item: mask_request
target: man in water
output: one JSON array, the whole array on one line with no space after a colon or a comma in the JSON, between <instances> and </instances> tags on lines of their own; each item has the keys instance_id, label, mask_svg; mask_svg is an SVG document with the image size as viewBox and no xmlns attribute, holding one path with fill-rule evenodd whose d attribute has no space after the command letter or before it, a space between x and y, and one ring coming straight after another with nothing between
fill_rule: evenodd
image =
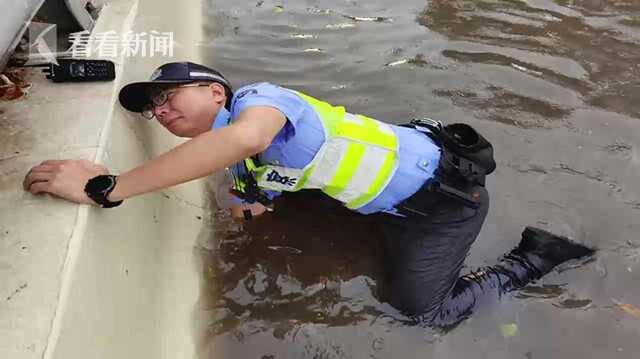
<instances>
[{"instance_id":1,"label":"man in water","mask_svg":"<svg viewBox=\"0 0 640 359\"><path fill-rule=\"evenodd\" d=\"M489 197L484 185L485 177L495 169L491 144L467 124L444 125L427 119L400 126L390 125L362 115L356 115L302 93L267 83L250 84L233 93L230 83L217 71L192 62L166 63L156 70L149 81L128 84L120 90L119 99L122 106L149 119L154 118L172 134L191 139L168 152L120 175L111 175L105 167L82 160L50 160L33 167L25 177L24 189L34 194L49 193L71 201L109 208L119 206L125 199L199 178L229 168L234 178L232 192L237 198L232 209L233 215L249 219L272 209L272 199L282 191L319 190L360 214L375 216L384 231L385 270L388 281L390 304L431 326L448 326L458 322L470 314L481 296L496 295L521 287L547 273L560 263L592 254L594 250L539 229L527 227L518 246L500 259L499 263L463 277L459 276L465 257L481 229L489 207Z\"/></svg>"}]
</instances>

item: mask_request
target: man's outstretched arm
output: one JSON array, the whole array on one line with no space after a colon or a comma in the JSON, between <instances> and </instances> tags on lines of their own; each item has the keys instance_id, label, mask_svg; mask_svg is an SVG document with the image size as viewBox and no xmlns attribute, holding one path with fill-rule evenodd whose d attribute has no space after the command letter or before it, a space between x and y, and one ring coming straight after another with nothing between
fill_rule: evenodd
<instances>
[{"instance_id":1,"label":"man's outstretched arm","mask_svg":"<svg viewBox=\"0 0 640 359\"><path fill-rule=\"evenodd\" d=\"M147 162L142 165L120 175L116 187L109 197L112 202L150 192L182 183L211 174L266 149L286 123L286 118L279 110L266 106L256 106L245 109L233 124L217 130L206 132ZM74 202L94 204L84 193L84 186L91 177L106 173L104 167L80 160L50 160L32 168L26 176L23 184L25 189L34 194L49 193Z\"/></svg>"}]
</instances>

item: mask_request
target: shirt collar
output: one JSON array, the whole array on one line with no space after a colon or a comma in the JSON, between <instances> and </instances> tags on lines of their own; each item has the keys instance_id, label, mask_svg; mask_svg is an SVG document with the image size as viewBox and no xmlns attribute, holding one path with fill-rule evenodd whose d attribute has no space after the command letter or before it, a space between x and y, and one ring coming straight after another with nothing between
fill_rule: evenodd
<instances>
[{"instance_id":1,"label":"shirt collar","mask_svg":"<svg viewBox=\"0 0 640 359\"><path fill-rule=\"evenodd\" d=\"M213 123L212 128L213 129L219 129L223 127L228 125L231 115L229 111L225 108L221 107Z\"/></svg>"}]
</instances>

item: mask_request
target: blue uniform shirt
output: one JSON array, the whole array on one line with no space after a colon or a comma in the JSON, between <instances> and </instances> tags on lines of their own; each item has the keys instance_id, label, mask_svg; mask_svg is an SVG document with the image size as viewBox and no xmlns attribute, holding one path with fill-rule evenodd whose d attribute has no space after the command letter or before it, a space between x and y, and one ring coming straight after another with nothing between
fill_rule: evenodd
<instances>
[{"instance_id":1,"label":"blue uniform shirt","mask_svg":"<svg viewBox=\"0 0 640 359\"><path fill-rule=\"evenodd\" d=\"M277 134L272 143L259 157L261 162L295 168L304 168L312 159L324 141L324 132L320 120L312 107L296 94L291 91L270 83L257 83L242 87L236 91L231 103L231 111L222 108L213 123L213 130L229 124L230 120L236 117L245 109L252 106L268 106L276 108L285 115L287 122L281 131ZM426 180L432 178L439 161L440 154L439 149L428 136L413 129L391 125L399 140L399 167L387 186L373 201L356 210L364 214L383 212L395 213L394 206L414 193L423 185ZM238 172L244 166L233 166L230 170ZM278 193L270 192L272 198Z\"/></svg>"}]
</instances>

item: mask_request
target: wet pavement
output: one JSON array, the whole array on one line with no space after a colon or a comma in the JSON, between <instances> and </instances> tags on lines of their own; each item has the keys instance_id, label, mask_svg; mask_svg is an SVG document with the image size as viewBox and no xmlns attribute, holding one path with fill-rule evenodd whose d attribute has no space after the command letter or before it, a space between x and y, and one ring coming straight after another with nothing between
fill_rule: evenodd
<instances>
[{"instance_id":1,"label":"wet pavement","mask_svg":"<svg viewBox=\"0 0 640 359\"><path fill-rule=\"evenodd\" d=\"M467 260L468 268L489 264L516 244L524 225L535 225L599 248L596 258L563 266L527 288L486 304L461 325L446 333L411 325L381 298L378 283L384 254L378 248L379 233L370 218L354 215L315 194L287 196L279 202L275 213L245 224L234 223L225 212L212 209L213 236L197 251L202 260L202 293L195 315L207 325L198 340L202 358L464 358L569 358L596 357L635 358L640 350L640 264L640 184L640 4L636 1L558 0L318 1L255 1L239 4L214 0L205 5L208 41L203 46L208 64L222 71L236 87L249 82L271 81L390 123L402 123L413 117L427 116L447 122L465 121L474 125L494 143L498 168L486 184L493 199L488 219Z\"/></svg>"}]
</instances>

